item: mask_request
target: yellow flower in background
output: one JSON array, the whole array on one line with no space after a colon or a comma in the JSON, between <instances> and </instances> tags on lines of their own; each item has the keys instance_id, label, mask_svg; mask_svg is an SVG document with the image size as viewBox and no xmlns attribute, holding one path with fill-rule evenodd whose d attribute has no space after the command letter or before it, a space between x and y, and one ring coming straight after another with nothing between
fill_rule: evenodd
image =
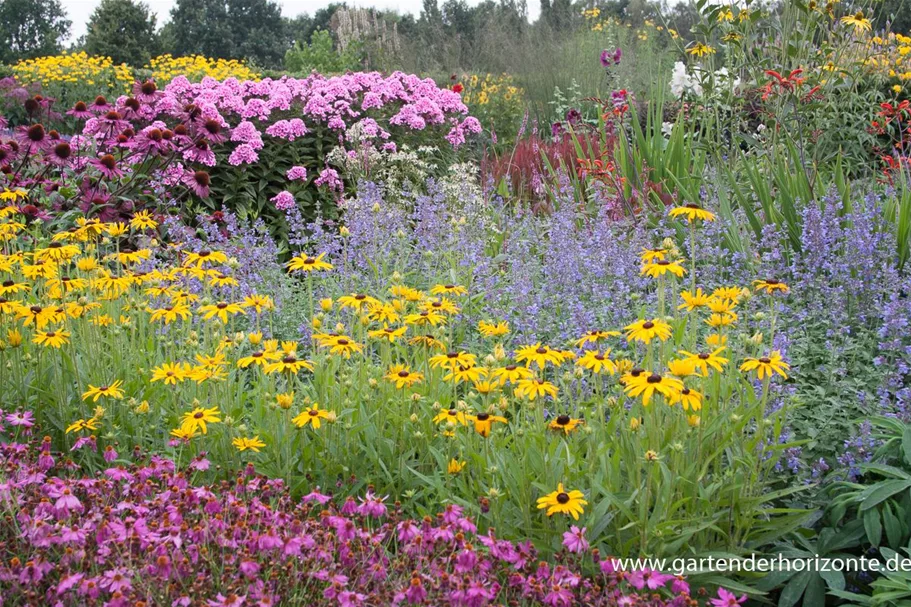
<instances>
[{"instance_id":1,"label":"yellow flower in background","mask_svg":"<svg viewBox=\"0 0 911 607\"><path fill-rule=\"evenodd\" d=\"M556 490L538 499L537 504L538 509L546 509L547 517L557 513L570 515L574 520L578 520L580 515L584 513L584 506L588 504L582 492L577 490L565 490L563 484L559 483Z\"/></svg>"},{"instance_id":2,"label":"yellow flower in background","mask_svg":"<svg viewBox=\"0 0 911 607\"><path fill-rule=\"evenodd\" d=\"M558 388L554 384L540 379L532 378L528 379L522 379L517 382L515 390L515 395L519 397L528 399L529 401L533 401L540 397L550 396L556 399L558 392Z\"/></svg>"},{"instance_id":3,"label":"yellow flower in background","mask_svg":"<svg viewBox=\"0 0 911 607\"><path fill-rule=\"evenodd\" d=\"M764 291L768 294L773 294L776 292L786 293L789 291L789 287L785 283L771 279L760 279L753 282L754 287L756 291Z\"/></svg>"},{"instance_id":4,"label":"yellow flower in background","mask_svg":"<svg viewBox=\"0 0 911 607\"><path fill-rule=\"evenodd\" d=\"M325 253L321 253L316 257L311 257L303 254L293 257L286 265L289 271L296 272L302 272L307 273L311 272L332 270L334 266L328 262L324 261Z\"/></svg>"},{"instance_id":5,"label":"yellow flower in background","mask_svg":"<svg viewBox=\"0 0 911 607\"><path fill-rule=\"evenodd\" d=\"M258 453L262 447L265 447L265 443L259 439L258 435L251 438L246 438L240 437L232 439L232 445L240 452L247 450L251 450Z\"/></svg>"},{"instance_id":6,"label":"yellow flower in background","mask_svg":"<svg viewBox=\"0 0 911 607\"><path fill-rule=\"evenodd\" d=\"M589 370L597 374L607 372L613 375L617 373L617 367L615 363L608 358L610 351L609 349L602 353L597 351L587 351L580 359L576 361L576 365Z\"/></svg>"},{"instance_id":7,"label":"yellow flower in background","mask_svg":"<svg viewBox=\"0 0 911 607\"><path fill-rule=\"evenodd\" d=\"M509 333L510 329L508 322L488 322L483 320L478 322L478 329L482 336L487 337L493 337L505 335Z\"/></svg>"},{"instance_id":8,"label":"yellow flower in background","mask_svg":"<svg viewBox=\"0 0 911 607\"><path fill-rule=\"evenodd\" d=\"M679 261L674 261L660 260L653 263L644 264L641 270L642 275L655 278L669 273L679 278L684 276L686 269L681 265Z\"/></svg>"},{"instance_id":9,"label":"yellow flower in background","mask_svg":"<svg viewBox=\"0 0 911 607\"><path fill-rule=\"evenodd\" d=\"M549 429L562 432L567 435L574 431L583 424L585 420L574 418L566 414L555 417L548 425Z\"/></svg>"},{"instance_id":10,"label":"yellow flower in background","mask_svg":"<svg viewBox=\"0 0 911 607\"><path fill-rule=\"evenodd\" d=\"M699 307L707 306L711 296L706 295L701 288L697 288L694 293L687 291L682 291L680 295L684 302L678 306L678 309L690 311L690 312Z\"/></svg>"},{"instance_id":11,"label":"yellow flower in background","mask_svg":"<svg viewBox=\"0 0 911 607\"><path fill-rule=\"evenodd\" d=\"M852 15L847 15L841 18L840 21L844 25L853 27L855 32L858 33L868 32L872 30L872 24L871 20L865 17L862 11L859 11Z\"/></svg>"},{"instance_id":12,"label":"yellow flower in background","mask_svg":"<svg viewBox=\"0 0 911 607\"><path fill-rule=\"evenodd\" d=\"M713 54L717 51L711 46L701 42L697 42L688 48L686 52L691 55L699 57L704 57L704 56Z\"/></svg>"},{"instance_id":13,"label":"yellow flower in background","mask_svg":"<svg viewBox=\"0 0 911 607\"><path fill-rule=\"evenodd\" d=\"M451 475L456 475L460 473L467 465L465 461L460 461L453 458L449 462L447 466L447 473Z\"/></svg>"},{"instance_id":14,"label":"yellow flower in background","mask_svg":"<svg viewBox=\"0 0 911 607\"><path fill-rule=\"evenodd\" d=\"M94 431L98 429L97 425L98 421L95 417L87 419L81 419L77 420L71 424L65 429L65 433L68 434L85 430Z\"/></svg>"},{"instance_id":15,"label":"yellow flower in background","mask_svg":"<svg viewBox=\"0 0 911 607\"><path fill-rule=\"evenodd\" d=\"M97 387L90 384L88 386L88 390L82 394L82 400L87 400L91 398L92 402L96 402L102 397L107 397L117 399L122 399L124 396L124 392L119 388L123 384L122 380L117 380L111 383Z\"/></svg>"}]
</instances>

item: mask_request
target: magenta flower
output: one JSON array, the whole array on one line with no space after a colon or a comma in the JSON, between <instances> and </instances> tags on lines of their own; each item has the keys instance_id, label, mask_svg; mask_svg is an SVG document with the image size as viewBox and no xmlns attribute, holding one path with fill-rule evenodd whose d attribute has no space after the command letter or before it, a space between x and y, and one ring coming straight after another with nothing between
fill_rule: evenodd
<instances>
[{"instance_id":1,"label":"magenta flower","mask_svg":"<svg viewBox=\"0 0 911 607\"><path fill-rule=\"evenodd\" d=\"M27 428L34 426L34 417L32 411L25 411L23 412L17 412L6 415L5 419L11 426L21 426Z\"/></svg>"},{"instance_id":2,"label":"magenta flower","mask_svg":"<svg viewBox=\"0 0 911 607\"><path fill-rule=\"evenodd\" d=\"M709 603L715 607L737 607L741 604L746 602L747 598L746 593L739 598L737 598L735 594L723 588L719 588L717 592L719 598L712 598Z\"/></svg>"},{"instance_id":3,"label":"magenta flower","mask_svg":"<svg viewBox=\"0 0 911 607\"><path fill-rule=\"evenodd\" d=\"M209 188L211 180L208 172L201 170L195 171L186 171L182 179L182 183L192 191L197 196L201 198L207 198L210 192Z\"/></svg>"},{"instance_id":4,"label":"magenta flower","mask_svg":"<svg viewBox=\"0 0 911 607\"><path fill-rule=\"evenodd\" d=\"M667 582L674 579L674 576L661 573L657 571L649 569L638 570L631 572L626 578L629 584L640 590L646 587L652 591L665 586Z\"/></svg>"},{"instance_id":5,"label":"magenta flower","mask_svg":"<svg viewBox=\"0 0 911 607\"><path fill-rule=\"evenodd\" d=\"M563 537L563 545L570 553L585 553L589 548L589 543L585 538L586 528L580 528L574 525L573 525L569 531L564 532Z\"/></svg>"},{"instance_id":6,"label":"magenta flower","mask_svg":"<svg viewBox=\"0 0 911 607\"><path fill-rule=\"evenodd\" d=\"M276 208L280 210L285 211L296 207L296 202L293 195L284 189L269 200L274 203Z\"/></svg>"}]
</instances>

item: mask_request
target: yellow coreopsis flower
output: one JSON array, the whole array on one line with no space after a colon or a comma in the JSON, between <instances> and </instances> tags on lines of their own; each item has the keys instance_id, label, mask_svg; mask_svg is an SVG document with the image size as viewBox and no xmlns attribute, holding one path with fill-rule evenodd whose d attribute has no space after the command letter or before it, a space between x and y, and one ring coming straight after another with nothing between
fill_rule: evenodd
<instances>
[{"instance_id":1,"label":"yellow coreopsis flower","mask_svg":"<svg viewBox=\"0 0 911 607\"><path fill-rule=\"evenodd\" d=\"M217 407L210 408L196 407L191 411L184 414L181 424L181 429L189 433L194 433L198 430L207 435L208 428L207 424L217 423L221 422L220 413Z\"/></svg>"},{"instance_id":2,"label":"yellow coreopsis flower","mask_svg":"<svg viewBox=\"0 0 911 607\"><path fill-rule=\"evenodd\" d=\"M82 394L82 400L87 400L91 398L93 402L97 402L102 396L117 399L122 399L124 396L124 392L119 388L123 384L122 380L117 380L111 383L97 387L90 384L88 386L88 390Z\"/></svg>"},{"instance_id":3,"label":"yellow coreopsis flower","mask_svg":"<svg viewBox=\"0 0 911 607\"><path fill-rule=\"evenodd\" d=\"M265 447L265 443L259 439L258 435L251 438L240 437L232 439L232 445L240 452L247 450L251 450L255 452L260 452L260 448Z\"/></svg>"}]
</instances>

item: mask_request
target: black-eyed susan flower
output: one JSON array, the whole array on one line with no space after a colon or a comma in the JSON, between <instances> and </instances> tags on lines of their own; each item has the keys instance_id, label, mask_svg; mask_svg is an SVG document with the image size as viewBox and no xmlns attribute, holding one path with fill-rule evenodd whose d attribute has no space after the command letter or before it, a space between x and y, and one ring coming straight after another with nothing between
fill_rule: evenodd
<instances>
[{"instance_id":1,"label":"black-eyed susan flower","mask_svg":"<svg viewBox=\"0 0 911 607\"><path fill-rule=\"evenodd\" d=\"M672 360L668 362L668 370L670 374L678 378L684 378L695 374L697 368L696 363L692 358L688 357L686 358Z\"/></svg>"},{"instance_id":2,"label":"black-eyed susan flower","mask_svg":"<svg viewBox=\"0 0 911 607\"><path fill-rule=\"evenodd\" d=\"M154 219L149 211L143 210L135 213L130 222L130 227L135 230L154 229L159 225Z\"/></svg>"},{"instance_id":3,"label":"black-eyed susan flower","mask_svg":"<svg viewBox=\"0 0 911 607\"><path fill-rule=\"evenodd\" d=\"M334 266L323 259L327 254L321 253L315 257L311 257L303 254L291 258L287 265L289 272L318 272L326 270L331 270Z\"/></svg>"},{"instance_id":4,"label":"black-eyed susan flower","mask_svg":"<svg viewBox=\"0 0 911 607\"><path fill-rule=\"evenodd\" d=\"M440 312L424 310L416 313L405 316L404 322L409 325L420 326L430 326L434 327L446 324L446 317Z\"/></svg>"},{"instance_id":5,"label":"black-eyed susan flower","mask_svg":"<svg viewBox=\"0 0 911 607\"><path fill-rule=\"evenodd\" d=\"M720 287L715 289L711 294L711 298L734 300L732 301L739 302L747 293L748 295L750 290L739 287L732 286L730 287Z\"/></svg>"},{"instance_id":6,"label":"black-eyed susan flower","mask_svg":"<svg viewBox=\"0 0 911 607\"><path fill-rule=\"evenodd\" d=\"M34 250L33 258L35 262L62 262L70 260L80 254L81 250L77 245L71 244L66 245L59 242L52 242L47 247Z\"/></svg>"},{"instance_id":7,"label":"black-eyed susan flower","mask_svg":"<svg viewBox=\"0 0 911 607\"><path fill-rule=\"evenodd\" d=\"M705 321L706 324L716 329L734 324L738 319L737 313L732 312L726 313L715 313L710 315Z\"/></svg>"},{"instance_id":8,"label":"black-eyed susan flower","mask_svg":"<svg viewBox=\"0 0 911 607\"><path fill-rule=\"evenodd\" d=\"M343 335L332 338L324 346L329 348L330 354L339 355L347 359L349 359L353 353L360 353L363 349L363 345L358 343L351 338Z\"/></svg>"},{"instance_id":9,"label":"black-eyed susan flower","mask_svg":"<svg viewBox=\"0 0 911 607\"><path fill-rule=\"evenodd\" d=\"M517 362L524 362L529 368L533 363L543 370L548 363L558 367L563 363L564 359L562 354L559 350L553 349L539 342L534 344L520 347L515 353Z\"/></svg>"},{"instance_id":10,"label":"black-eyed susan flower","mask_svg":"<svg viewBox=\"0 0 911 607\"><path fill-rule=\"evenodd\" d=\"M708 211L694 204L690 203L683 206L672 208L668 215L673 218L684 217L692 222L698 219L705 221L715 221L715 215L709 211Z\"/></svg>"},{"instance_id":11,"label":"black-eyed susan flower","mask_svg":"<svg viewBox=\"0 0 911 607\"><path fill-rule=\"evenodd\" d=\"M47 347L60 348L65 344L69 343L70 333L62 329L58 329L51 331L36 331L32 341L33 343Z\"/></svg>"},{"instance_id":12,"label":"black-eyed susan flower","mask_svg":"<svg viewBox=\"0 0 911 607\"><path fill-rule=\"evenodd\" d=\"M0 296L5 296L14 295L21 292L28 292L31 290L31 286L27 283L23 282L19 282L12 280L4 280L0 285Z\"/></svg>"},{"instance_id":13,"label":"black-eyed susan flower","mask_svg":"<svg viewBox=\"0 0 911 607\"><path fill-rule=\"evenodd\" d=\"M647 276L652 278L656 278L667 274L671 274L679 278L684 276L686 269L677 261L660 260L658 261L644 264L641 269L641 275Z\"/></svg>"},{"instance_id":14,"label":"black-eyed susan flower","mask_svg":"<svg viewBox=\"0 0 911 607\"><path fill-rule=\"evenodd\" d=\"M571 515L574 520L578 520L580 515L584 513L584 506L588 504L582 492L577 490L565 490L563 484L559 483L556 490L538 499L537 504L538 509L546 509L547 517L557 513Z\"/></svg>"},{"instance_id":15,"label":"black-eyed susan flower","mask_svg":"<svg viewBox=\"0 0 911 607\"><path fill-rule=\"evenodd\" d=\"M240 304L221 301L214 304L200 306L197 311L203 315L203 319L208 320L218 318L222 323L226 324L229 320L231 316L245 314L245 310Z\"/></svg>"},{"instance_id":16,"label":"black-eyed susan flower","mask_svg":"<svg viewBox=\"0 0 911 607\"><path fill-rule=\"evenodd\" d=\"M417 302L422 301L425 297L424 292L416 289L401 285L395 285L390 288L390 292L393 296L409 302Z\"/></svg>"},{"instance_id":17,"label":"black-eyed susan flower","mask_svg":"<svg viewBox=\"0 0 911 607\"><path fill-rule=\"evenodd\" d=\"M165 363L152 369L152 376L149 382L156 382L160 381L167 385L175 385L187 378L191 368L189 364L183 363Z\"/></svg>"},{"instance_id":18,"label":"black-eyed susan flower","mask_svg":"<svg viewBox=\"0 0 911 607\"><path fill-rule=\"evenodd\" d=\"M371 321L386 323L394 323L399 321L400 316L399 312L392 303L379 303L369 306L366 314L366 318Z\"/></svg>"},{"instance_id":19,"label":"black-eyed susan flower","mask_svg":"<svg viewBox=\"0 0 911 607\"><path fill-rule=\"evenodd\" d=\"M445 298L427 300L421 304L420 309L423 311L435 312L443 314L452 315L459 313L461 309L452 300Z\"/></svg>"},{"instance_id":20,"label":"black-eyed susan flower","mask_svg":"<svg viewBox=\"0 0 911 607\"><path fill-rule=\"evenodd\" d=\"M493 369L490 374L491 379L497 381L500 385L513 384L517 384L520 380L533 378L533 372L526 367L511 364L503 367Z\"/></svg>"},{"instance_id":21,"label":"black-eyed susan flower","mask_svg":"<svg viewBox=\"0 0 911 607\"><path fill-rule=\"evenodd\" d=\"M469 420L473 423L475 431L486 439L490 434L494 423L501 423L505 424L509 422L505 417L494 415L484 412L469 417Z\"/></svg>"},{"instance_id":22,"label":"black-eyed susan flower","mask_svg":"<svg viewBox=\"0 0 911 607\"><path fill-rule=\"evenodd\" d=\"M368 295L356 293L339 297L337 301L341 309L351 309L360 312L375 306L383 305L383 304L377 299Z\"/></svg>"},{"instance_id":23,"label":"black-eyed susan flower","mask_svg":"<svg viewBox=\"0 0 911 607\"><path fill-rule=\"evenodd\" d=\"M297 353L293 351L291 352L285 351L278 354L269 364L264 367L264 372L268 374L277 373L283 373L296 374L305 369L312 372L314 368L313 363L308 360L298 358Z\"/></svg>"},{"instance_id":24,"label":"black-eyed susan flower","mask_svg":"<svg viewBox=\"0 0 911 607\"><path fill-rule=\"evenodd\" d=\"M620 333L616 331L593 330L588 332L574 342L576 347L581 348L588 344L595 344L608 339L611 337L620 335Z\"/></svg>"},{"instance_id":25,"label":"black-eyed susan flower","mask_svg":"<svg viewBox=\"0 0 911 607\"><path fill-rule=\"evenodd\" d=\"M657 338L664 341L671 337L671 328L669 324L657 318L650 320L640 320L628 325L624 328L627 332L627 341L631 342L635 340L645 343L649 343L652 339Z\"/></svg>"},{"instance_id":26,"label":"black-eyed susan flower","mask_svg":"<svg viewBox=\"0 0 911 607\"><path fill-rule=\"evenodd\" d=\"M454 458L448 462L447 467L447 473L451 475L456 475L460 473L467 465L465 461L460 461Z\"/></svg>"},{"instance_id":27,"label":"black-eyed susan flower","mask_svg":"<svg viewBox=\"0 0 911 607\"><path fill-rule=\"evenodd\" d=\"M191 411L184 413L181 422L181 429L191 433L199 431L203 434L207 434L208 426L206 425L221 422L220 413L217 407L208 408L196 407Z\"/></svg>"},{"instance_id":28,"label":"black-eyed susan flower","mask_svg":"<svg viewBox=\"0 0 911 607\"><path fill-rule=\"evenodd\" d=\"M466 426L469 424L469 420L468 416L464 411L453 408L441 410L433 419L433 422L439 424L445 424L453 426L459 425Z\"/></svg>"},{"instance_id":29,"label":"black-eyed susan flower","mask_svg":"<svg viewBox=\"0 0 911 607\"><path fill-rule=\"evenodd\" d=\"M278 352L274 351L257 350L244 357L238 359L237 364L238 368L247 368L254 365L264 368L282 356Z\"/></svg>"},{"instance_id":30,"label":"black-eyed susan flower","mask_svg":"<svg viewBox=\"0 0 911 607\"><path fill-rule=\"evenodd\" d=\"M394 343L398 339L404 337L407 331L407 326L397 327L385 327L379 329L368 331L368 337L375 339L387 340L390 343Z\"/></svg>"},{"instance_id":31,"label":"black-eyed susan flower","mask_svg":"<svg viewBox=\"0 0 911 607\"><path fill-rule=\"evenodd\" d=\"M477 360L475 355L471 353L463 351L452 351L442 354L435 355L429 359L431 368L444 368L451 371L461 366L472 366L476 364Z\"/></svg>"},{"instance_id":32,"label":"black-eyed susan flower","mask_svg":"<svg viewBox=\"0 0 911 607\"><path fill-rule=\"evenodd\" d=\"M404 364L398 364L391 367L384 378L395 384L398 389L402 389L406 387L411 387L424 379L424 374L409 370Z\"/></svg>"},{"instance_id":33,"label":"black-eyed susan flower","mask_svg":"<svg viewBox=\"0 0 911 607\"><path fill-rule=\"evenodd\" d=\"M697 288L694 292L686 291L682 291L680 295L683 302L678 307L678 309L683 310L692 311L697 308L706 306L711 298L709 295L705 294L701 288Z\"/></svg>"},{"instance_id":34,"label":"black-eyed susan flower","mask_svg":"<svg viewBox=\"0 0 911 607\"><path fill-rule=\"evenodd\" d=\"M716 52L713 47L702 42L696 42L688 48L686 50L687 53L694 56L701 57L708 55L714 54Z\"/></svg>"},{"instance_id":35,"label":"black-eyed susan flower","mask_svg":"<svg viewBox=\"0 0 911 607\"><path fill-rule=\"evenodd\" d=\"M482 378L487 376L488 370L484 367L472 365L459 365L451 370L449 374L445 375L443 379L446 381L451 381L456 383L469 382L475 382Z\"/></svg>"},{"instance_id":36,"label":"black-eyed susan flower","mask_svg":"<svg viewBox=\"0 0 911 607\"><path fill-rule=\"evenodd\" d=\"M82 400L87 400L91 398L93 402L97 402L101 397L105 397L117 399L122 399L125 393L119 388L123 383L121 379L114 382L96 387L90 384L88 386L88 390L82 394Z\"/></svg>"},{"instance_id":37,"label":"black-eyed susan flower","mask_svg":"<svg viewBox=\"0 0 911 607\"><path fill-rule=\"evenodd\" d=\"M859 11L851 15L844 16L839 20L844 25L853 27L855 32L867 32L872 30L872 24L871 20L865 17L863 11Z\"/></svg>"},{"instance_id":38,"label":"black-eyed susan flower","mask_svg":"<svg viewBox=\"0 0 911 607\"><path fill-rule=\"evenodd\" d=\"M711 347L716 348L726 346L727 342L727 336L717 333L713 333L706 336L706 344Z\"/></svg>"},{"instance_id":39,"label":"black-eyed susan flower","mask_svg":"<svg viewBox=\"0 0 911 607\"><path fill-rule=\"evenodd\" d=\"M189 306L184 303L175 303L172 305L154 309L151 308L147 311L151 312L149 319L152 322L163 322L167 325L179 319L186 320L190 319L191 313Z\"/></svg>"},{"instance_id":40,"label":"black-eyed susan flower","mask_svg":"<svg viewBox=\"0 0 911 607\"><path fill-rule=\"evenodd\" d=\"M694 411L699 411L702 407L702 401L703 395L699 392L686 387L678 392L674 393L668 401L668 405L674 405L680 403L682 407L685 411L693 410Z\"/></svg>"},{"instance_id":41,"label":"black-eyed susan flower","mask_svg":"<svg viewBox=\"0 0 911 607\"><path fill-rule=\"evenodd\" d=\"M683 383L678 379L669 376L665 376L655 373L643 373L628 380L624 388L625 392L631 397L641 397L644 406L648 406L653 395L656 393L660 394L668 400L672 398L675 393L683 389Z\"/></svg>"},{"instance_id":42,"label":"black-eyed susan flower","mask_svg":"<svg viewBox=\"0 0 911 607\"><path fill-rule=\"evenodd\" d=\"M258 435L251 438L239 437L232 439L232 445L240 452L250 450L258 453L262 447L265 447L265 444Z\"/></svg>"},{"instance_id":43,"label":"black-eyed susan flower","mask_svg":"<svg viewBox=\"0 0 911 607\"><path fill-rule=\"evenodd\" d=\"M49 307L43 307L36 305L29 306L19 305L16 309L17 320L21 320L24 326L33 326L37 329L44 329L54 319L55 315L54 309Z\"/></svg>"},{"instance_id":44,"label":"black-eyed susan flower","mask_svg":"<svg viewBox=\"0 0 911 607\"><path fill-rule=\"evenodd\" d=\"M508 334L510 330L509 323L504 321L498 322L490 322L482 320L478 322L478 330L483 337L496 337Z\"/></svg>"},{"instance_id":45,"label":"black-eyed susan flower","mask_svg":"<svg viewBox=\"0 0 911 607\"><path fill-rule=\"evenodd\" d=\"M318 403L314 403L311 407L307 408L298 415L292 419L292 423L301 428L305 427L309 424L314 430L318 430L322 424L322 420L331 421L334 417L334 412L320 409Z\"/></svg>"},{"instance_id":46,"label":"black-eyed susan flower","mask_svg":"<svg viewBox=\"0 0 911 607\"><path fill-rule=\"evenodd\" d=\"M488 379L486 380L478 380L473 382L473 386L474 390L480 394L485 395L489 394L499 389L499 384L497 381Z\"/></svg>"},{"instance_id":47,"label":"black-eyed susan flower","mask_svg":"<svg viewBox=\"0 0 911 607\"><path fill-rule=\"evenodd\" d=\"M467 294L467 289L463 286L451 284L438 284L431 289L430 293L434 295L463 295Z\"/></svg>"},{"instance_id":48,"label":"black-eyed susan flower","mask_svg":"<svg viewBox=\"0 0 911 607\"><path fill-rule=\"evenodd\" d=\"M555 399L558 393L558 387L547 381L535 378L523 379L518 381L515 388L515 395L519 397L528 399L529 401L533 401L540 397L550 396Z\"/></svg>"},{"instance_id":49,"label":"black-eyed susan flower","mask_svg":"<svg viewBox=\"0 0 911 607\"><path fill-rule=\"evenodd\" d=\"M244 308L253 309L258 315L265 311L274 309L274 302L270 296L256 294L252 294L246 297L245 297L241 304Z\"/></svg>"},{"instance_id":50,"label":"black-eyed susan flower","mask_svg":"<svg viewBox=\"0 0 911 607\"><path fill-rule=\"evenodd\" d=\"M189 429L181 427L171 430L170 435L176 439L186 442L188 442L192 439L200 436L199 430L194 429Z\"/></svg>"},{"instance_id":51,"label":"black-eyed susan flower","mask_svg":"<svg viewBox=\"0 0 911 607\"><path fill-rule=\"evenodd\" d=\"M652 249L644 248L640 253L640 258L643 263L652 263L652 262L664 260L669 251L667 248L658 248Z\"/></svg>"},{"instance_id":52,"label":"black-eyed susan flower","mask_svg":"<svg viewBox=\"0 0 911 607\"><path fill-rule=\"evenodd\" d=\"M761 380L767 377L771 378L775 372L783 378L787 379L786 371L790 369L789 364L784 361L779 351L772 351L768 356L756 358L747 358L740 367L740 371L756 371L759 380Z\"/></svg>"},{"instance_id":53,"label":"black-eyed susan flower","mask_svg":"<svg viewBox=\"0 0 911 607\"><path fill-rule=\"evenodd\" d=\"M208 264L225 264L229 261L226 253L204 249L197 252L192 252L188 253L183 262L184 267L194 266L198 268L201 268Z\"/></svg>"},{"instance_id":54,"label":"black-eyed susan flower","mask_svg":"<svg viewBox=\"0 0 911 607\"><path fill-rule=\"evenodd\" d=\"M572 418L571 416L563 414L556 417L547 425L549 429L562 432L567 435L576 430L580 426L584 424L584 420L577 418Z\"/></svg>"},{"instance_id":55,"label":"black-eyed susan flower","mask_svg":"<svg viewBox=\"0 0 911 607\"><path fill-rule=\"evenodd\" d=\"M239 282L235 277L216 270L209 270L207 273L209 286L217 288L232 287L239 286Z\"/></svg>"},{"instance_id":56,"label":"black-eyed susan flower","mask_svg":"<svg viewBox=\"0 0 911 607\"><path fill-rule=\"evenodd\" d=\"M67 426L64 433L68 434L75 432L83 431L87 430L93 432L98 429L98 419L94 417L87 419L79 419Z\"/></svg>"},{"instance_id":57,"label":"black-eyed susan flower","mask_svg":"<svg viewBox=\"0 0 911 607\"><path fill-rule=\"evenodd\" d=\"M420 345L428 349L445 350L445 344L431 335L427 334L418 334L408 340L409 345Z\"/></svg>"},{"instance_id":58,"label":"black-eyed susan flower","mask_svg":"<svg viewBox=\"0 0 911 607\"><path fill-rule=\"evenodd\" d=\"M617 371L617 365L609 358L610 350L603 352L591 350L586 352L583 356L576 361L576 365L597 374L601 374L606 372L614 375Z\"/></svg>"},{"instance_id":59,"label":"black-eyed susan flower","mask_svg":"<svg viewBox=\"0 0 911 607\"><path fill-rule=\"evenodd\" d=\"M730 360L719 355L727 348L722 346L711 352L692 353L687 351L680 351L680 354L688 358L686 359L691 361L696 368L700 370L702 375L707 375L709 366L719 372L722 372L724 367Z\"/></svg>"},{"instance_id":60,"label":"black-eyed susan flower","mask_svg":"<svg viewBox=\"0 0 911 607\"><path fill-rule=\"evenodd\" d=\"M786 293L789 291L789 287L785 283L772 279L762 279L753 281L754 289L757 291L764 291L768 294L771 295L777 292Z\"/></svg>"}]
</instances>

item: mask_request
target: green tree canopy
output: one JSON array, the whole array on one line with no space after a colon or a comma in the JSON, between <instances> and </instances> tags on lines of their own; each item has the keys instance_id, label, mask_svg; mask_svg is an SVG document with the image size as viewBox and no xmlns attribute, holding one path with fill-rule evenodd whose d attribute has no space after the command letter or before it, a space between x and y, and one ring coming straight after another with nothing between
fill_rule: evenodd
<instances>
[{"instance_id":1,"label":"green tree canopy","mask_svg":"<svg viewBox=\"0 0 911 607\"><path fill-rule=\"evenodd\" d=\"M286 24L282 18L280 5L269 0L178 0L171 12L171 18L163 33L169 51L176 55L200 54L211 57L229 59L247 59L265 67L275 67L279 66L286 50L290 45Z\"/></svg>"},{"instance_id":2,"label":"green tree canopy","mask_svg":"<svg viewBox=\"0 0 911 607\"><path fill-rule=\"evenodd\" d=\"M130 0L102 0L101 4L95 9L90 18L85 39L85 51L91 54L111 57L115 63L125 63L135 66L145 65L152 56L158 53L158 38L155 30L156 16L150 12L148 5Z\"/></svg>"},{"instance_id":3,"label":"green tree canopy","mask_svg":"<svg viewBox=\"0 0 911 607\"><path fill-rule=\"evenodd\" d=\"M11 63L19 60L58 53L62 43L69 34L71 24L59 0L0 0L0 62Z\"/></svg>"}]
</instances>

